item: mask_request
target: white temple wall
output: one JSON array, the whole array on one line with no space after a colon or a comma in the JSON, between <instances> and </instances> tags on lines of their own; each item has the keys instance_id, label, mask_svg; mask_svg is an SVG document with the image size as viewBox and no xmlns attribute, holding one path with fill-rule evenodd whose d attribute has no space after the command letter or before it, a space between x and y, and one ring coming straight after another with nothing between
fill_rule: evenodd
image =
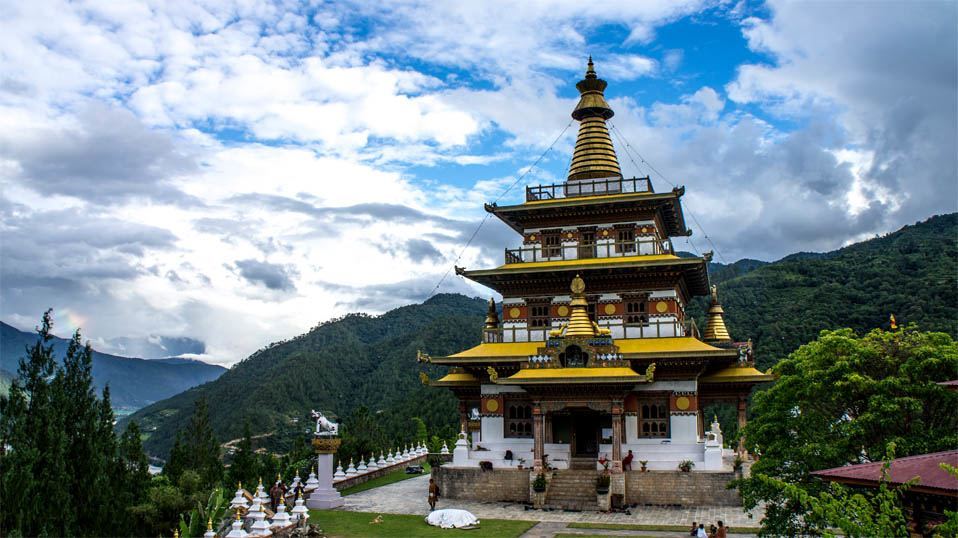
<instances>
[{"instance_id":1,"label":"white temple wall","mask_svg":"<svg viewBox=\"0 0 958 538\"><path fill-rule=\"evenodd\" d=\"M480 421L481 427L480 431L481 439L481 443L494 443L504 440L503 436L504 426L503 417L481 417Z\"/></svg>"},{"instance_id":2,"label":"white temple wall","mask_svg":"<svg viewBox=\"0 0 958 538\"><path fill-rule=\"evenodd\" d=\"M698 441L697 426L697 418L695 414L679 415L672 414L670 418L670 432L672 441L678 443L694 443Z\"/></svg>"},{"instance_id":3,"label":"white temple wall","mask_svg":"<svg viewBox=\"0 0 958 538\"><path fill-rule=\"evenodd\" d=\"M654 381L653 383L636 385L632 390L635 392L654 391L692 392L697 392L697 382L694 380L666 380L664 381Z\"/></svg>"},{"instance_id":4,"label":"white temple wall","mask_svg":"<svg viewBox=\"0 0 958 538\"><path fill-rule=\"evenodd\" d=\"M480 393L483 395L491 395L509 393L523 393L526 391L519 386L511 385L483 384L480 387Z\"/></svg>"}]
</instances>

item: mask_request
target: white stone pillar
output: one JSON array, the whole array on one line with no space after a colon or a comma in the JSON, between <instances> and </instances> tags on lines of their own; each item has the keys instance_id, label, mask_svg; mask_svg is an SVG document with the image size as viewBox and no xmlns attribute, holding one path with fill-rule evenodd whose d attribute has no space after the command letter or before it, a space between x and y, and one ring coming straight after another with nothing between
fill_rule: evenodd
<instances>
[{"instance_id":1,"label":"white stone pillar","mask_svg":"<svg viewBox=\"0 0 958 538\"><path fill-rule=\"evenodd\" d=\"M306 502L306 506L311 509L330 509L342 506L344 502L340 494L333 486L333 456L342 440L336 438L315 438L313 444L317 453L317 488L311 492Z\"/></svg>"},{"instance_id":2,"label":"white stone pillar","mask_svg":"<svg viewBox=\"0 0 958 538\"><path fill-rule=\"evenodd\" d=\"M460 466L464 467L469 465L469 450L465 432L461 432L458 440L457 441L453 453L453 466Z\"/></svg>"}]
</instances>

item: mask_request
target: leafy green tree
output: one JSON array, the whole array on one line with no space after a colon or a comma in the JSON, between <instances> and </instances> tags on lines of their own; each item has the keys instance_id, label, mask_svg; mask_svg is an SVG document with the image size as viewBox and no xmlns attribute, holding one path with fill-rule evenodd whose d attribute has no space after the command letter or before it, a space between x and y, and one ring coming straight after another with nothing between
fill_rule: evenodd
<instances>
[{"instance_id":1,"label":"leafy green tree","mask_svg":"<svg viewBox=\"0 0 958 538\"><path fill-rule=\"evenodd\" d=\"M223 465L221 459L219 444L214 434L210 421L207 403L205 399L201 398L196 401L193 414L186 429L178 432L166 466L165 471L173 481L179 482L182 473L189 469L199 474L206 491L219 484L223 477Z\"/></svg>"},{"instance_id":2,"label":"leafy green tree","mask_svg":"<svg viewBox=\"0 0 958 538\"><path fill-rule=\"evenodd\" d=\"M851 330L823 331L818 339L799 348L773 369L780 379L769 389L755 394L753 398L753 417L744 430L747 448L760 457L751 469L752 477L739 481L738 485L748 510L764 502L766 515L763 525L771 534L801 534L809 532L804 505L793 495L785 495L779 482L789 483L816 497L825 487L809 474L813 471L848 464L883 460L887 455L886 446L893 442L901 456L906 456L950 449L958 444L958 396L936 383L954 378L958 366L958 347L952 337L944 333L922 332L913 327L893 331L875 330L860 338Z\"/></svg>"},{"instance_id":3,"label":"leafy green tree","mask_svg":"<svg viewBox=\"0 0 958 538\"><path fill-rule=\"evenodd\" d=\"M227 486L232 487L239 483L243 483L248 488L256 484L256 480L259 476L258 469L258 463L256 455L253 451L252 438L249 421L245 421L244 428L243 439L238 443L236 452L229 467Z\"/></svg>"}]
</instances>

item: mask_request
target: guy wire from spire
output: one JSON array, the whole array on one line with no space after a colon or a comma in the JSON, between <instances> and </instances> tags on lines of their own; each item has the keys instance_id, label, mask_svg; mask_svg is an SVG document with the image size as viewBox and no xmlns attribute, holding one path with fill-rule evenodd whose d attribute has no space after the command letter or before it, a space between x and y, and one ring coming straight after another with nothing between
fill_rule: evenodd
<instances>
[{"instance_id":1,"label":"guy wire from spire","mask_svg":"<svg viewBox=\"0 0 958 538\"><path fill-rule=\"evenodd\" d=\"M639 168L632 157L631 152L634 151L636 155L646 166L662 179L672 186L673 188L677 188L677 185L668 179L631 146L626 138L611 121L609 123L612 129L623 142L627 155L637 169ZM707 232L698 220L690 207L686 203L686 210L692 218L695 224L702 232L704 236L709 243L713 250L726 265L727 261L711 239Z\"/></svg>"},{"instance_id":2,"label":"guy wire from spire","mask_svg":"<svg viewBox=\"0 0 958 538\"><path fill-rule=\"evenodd\" d=\"M512 189L521 182L524 177L531 172L562 137L575 119L571 119L559 134L553 141L533 163L510 185L497 196L491 203L495 204L502 198ZM426 299L427 300L436 294L441 285L448 276L453 267L459 262L465 251L471 244L486 221L493 214L486 212L485 216L481 220L461 250L451 267L448 268Z\"/></svg>"}]
</instances>

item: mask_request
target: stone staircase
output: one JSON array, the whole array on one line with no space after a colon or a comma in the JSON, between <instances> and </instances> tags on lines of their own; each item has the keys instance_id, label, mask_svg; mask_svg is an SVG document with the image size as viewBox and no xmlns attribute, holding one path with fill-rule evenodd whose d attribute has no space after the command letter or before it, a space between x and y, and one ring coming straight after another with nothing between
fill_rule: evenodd
<instances>
[{"instance_id":1,"label":"stone staircase","mask_svg":"<svg viewBox=\"0 0 958 538\"><path fill-rule=\"evenodd\" d=\"M552 508L572 510L597 510L597 501L595 488L597 472L593 470L564 470L556 471L549 485L546 498L546 505Z\"/></svg>"}]
</instances>

